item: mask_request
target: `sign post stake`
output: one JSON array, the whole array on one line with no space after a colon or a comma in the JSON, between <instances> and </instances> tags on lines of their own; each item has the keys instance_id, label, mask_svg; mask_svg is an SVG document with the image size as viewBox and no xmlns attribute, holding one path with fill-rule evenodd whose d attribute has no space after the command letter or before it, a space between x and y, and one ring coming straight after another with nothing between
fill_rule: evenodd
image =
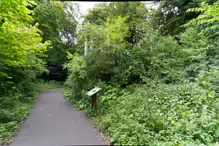
<instances>
[{"instance_id":1,"label":"sign post stake","mask_svg":"<svg viewBox=\"0 0 219 146\"><path fill-rule=\"evenodd\" d=\"M97 109L97 95L101 90L102 89L97 87L93 89L86 93L86 96L87 94L90 98L91 96L92 104L91 102L91 106L93 109Z\"/></svg>"},{"instance_id":2,"label":"sign post stake","mask_svg":"<svg viewBox=\"0 0 219 146\"><path fill-rule=\"evenodd\" d=\"M97 94L95 94L91 97L92 99L92 107L93 109L97 109Z\"/></svg>"}]
</instances>

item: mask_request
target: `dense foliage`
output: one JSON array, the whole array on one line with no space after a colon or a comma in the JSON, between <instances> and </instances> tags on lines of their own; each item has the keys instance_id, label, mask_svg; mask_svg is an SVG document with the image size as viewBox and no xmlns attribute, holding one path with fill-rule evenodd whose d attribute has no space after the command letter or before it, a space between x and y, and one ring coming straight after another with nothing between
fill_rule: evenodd
<instances>
[{"instance_id":1,"label":"dense foliage","mask_svg":"<svg viewBox=\"0 0 219 146\"><path fill-rule=\"evenodd\" d=\"M198 17L186 23L179 22L185 30L180 33L174 32L175 36L163 36L160 30L153 29L148 21L153 15L140 2L114 3L102 4L93 9L87 14L78 38L77 53L74 54L68 53L69 62L65 66L68 70L69 74L66 84L69 88L65 93L66 98L80 109L86 109L88 115L93 116L99 128L110 136L114 144L147 145L215 145L219 140L219 77L219 45L218 36L219 19L218 1L211 5L204 3L198 3L202 7L187 10L186 12L187 7L183 7L182 15L184 16L192 12L199 13ZM96 111L91 109L89 97L84 96L86 92L96 86L104 88L99 98L99 107ZM88 55L84 56L83 54L84 47L88 49Z\"/></svg>"},{"instance_id":2,"label":"dense foliage","mask_svg":"<svg viewBox=\"0 0 219 146\"><path fill-rule=\"evenodd\" d=\"M63 70L63 65L67 59L66 55L67 57L66 51L69 51L74 52L73 48L75 44L76 34L77 21L76 20L77 16L75 15L77 10L77 5L74 5L70 3L50 2L42 2L38 4L38 5L34 10L34 16L33 14L34 22L34 23L38 23L39 27L38 28L42 31L41 35L43 39L43 42L50 40L52 43L51 47L48 50L47 54L48 56L46 60L47 64L47 68L50 72L49 75L45 74L43 76L45 79L54 80L64 81L66 78L66 71Z\"/></svg>"},{"instance_id":3,"label":"dense foliage","mask_svg":"<svg viewBox=\"0 0 219 146\"><path fill-rule=\"evenodd\" d=\"M19 123L26 118L30 111L31 107L35 100L36 93L48 87L54 87L53 84L49 84L37 81L37 78L44 72L48 72L45 65L46 64L45 59L47 56L45 53L50 45L50 41L43 41L42 37L40 36L41 32L38 28L38 24L33 23L34 19L32 17L33 13L32 9L37 5L34 1L18 0L1 0L0 3L0 71L0 144L10 142L11 138L16 132L19 128Z\"/></svg>"},{"instance_id":4,"label":"dense foliage","mask_svg":"<svg viewBox=\"0 0 219 146\"><path fill-rule=\"evenodd\" d=\"M115 144L171 146L180 145L213 145L219 142L219 22L219 2L212 0L185 0L161 1L157 10L149 11L143 2L114 2L98 4L85 15L83 23L78 28L78 5L65 2L58 2L43 0L0 0L0 121L0 144L9 143L12 137L19 130L19 125L28 115L37 93L43 90L60 86L54 82L50 84L40 79L40 77L61 80L65 80L66 72L62 69L68 70L68 76L65 83L67 87L65 97L78 108L86 111L88 115L93 117L99 129L111 137L111 141ZM90 99L84 94L95 86L99 86L103 89L99 96L98 109L93 111L90 106ZM86 49L86 55L83 54Z\"/></svg>"},{"instance_id":5,"label":"dense foliage","mask_svg":"<svg viewBox=\"0 0 219 146\"><path fill-rule=\"evenodd\" d=\"M32 26L31 23L33 20L30 15L31 11L26 8L26 2L22 0L22 3L15 1L9 2L5 0L0 2L1 12L1 21L0 34L1 32L0 39L1 48L0 56L1 60L0 61L1 66L0 67L0 80L1 86L0 90L1 94L9 92L11 90L18 90L22 91L27 90L31 86L27 83L31 83L34 78L39 74L46 70L44 67L44 60L41 58L45 57L45 53L48 43L49 42L41 43L42 39L39 34L39 30L37 29L37 25ZM15 89L16 85L19 85L20 89Z\"/></svg>"},{"instance_id":6,"label":"dense foliage","mask_svg":"<svg viewBox=\"0 0 219 146\"><path fill-rule=\"evenodd\" d=\"M151 17L152 27L159 30L162 34L168 34L173 35L178 34L178 33L183 31L185 29L184 28L180 26L186 23L190 20L195 18L201 13L198 11L194 11L191 13L186 13L186 9L187 10L191 8L195 8L200 6L200 4L203 0L175 0L167 1L169 0L163 1L157 0L159 1L155 3L158 5L158 9L151 15L154 17ZM217 0L204 0L206 2L209 4L214 4L212 3L217 2Z\"/></svg>"}]
</instances>

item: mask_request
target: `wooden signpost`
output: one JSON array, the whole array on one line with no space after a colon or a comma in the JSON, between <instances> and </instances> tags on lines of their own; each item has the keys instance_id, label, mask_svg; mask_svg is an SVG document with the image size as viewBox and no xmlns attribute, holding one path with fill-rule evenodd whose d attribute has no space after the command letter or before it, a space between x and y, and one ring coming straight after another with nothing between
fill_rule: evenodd
<instances>
[{"instance_id":1,"label":"wooden signpost","mask_svg":"<svg viewBox=\"0 0 219 146\"><path fill-rule=\"evenodd\" d=\"M93 109L97 109L97 95L102 89L98 87L95 88L86 93L86 96L87 94L90 98L91 96L92 102L92 107Z\"/></svg>"}]
</instances>

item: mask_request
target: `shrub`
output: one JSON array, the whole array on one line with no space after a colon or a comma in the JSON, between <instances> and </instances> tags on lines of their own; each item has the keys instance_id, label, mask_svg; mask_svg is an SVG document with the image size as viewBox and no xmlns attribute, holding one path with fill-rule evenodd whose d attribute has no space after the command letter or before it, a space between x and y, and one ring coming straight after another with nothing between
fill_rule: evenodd
<instances>
[{"instance_id":1,"label":"shrub","mask_svg":"<svg viewBox=\"0 0 219 146\"><path fill-rule=\"evenodd\" d=\"M218 129L219 131L218 112L219 99L216 99L215 92L204 90L195 83L185 83L184 85L160 84L153 87L138 87L133 94L126 94L118 98L118 96L114 96L110 93L107 97L115 100L111 102L107 101L109 107L104 109L106 110L104 114L97 118L97 122L101 129L107 132L112 138L114 143L119 144L126 144L137 145L141 144L146 145L195 145L210 144L219 140ZM101 95L100 102L106 102L105 97Z\"/></svg>"}]
</instances>

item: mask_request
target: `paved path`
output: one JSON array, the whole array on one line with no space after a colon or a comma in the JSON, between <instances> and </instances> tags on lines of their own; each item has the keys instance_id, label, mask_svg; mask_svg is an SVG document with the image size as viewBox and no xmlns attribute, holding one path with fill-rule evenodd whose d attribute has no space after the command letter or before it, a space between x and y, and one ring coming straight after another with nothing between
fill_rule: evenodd
<instances>
[{"instance_id":1,"label":"paved path","mask_svg":"<svg viewBox=\"0 0 219 146\"><path fill-rule=\"evenodd\" d=\"M13 140L11 146L48 146L81 145L103 145L106 143L98 137L99 132L93 128L93 122L85 116L84 113L78 111L71 105L65 100L62 94L61 89L56 89L52 90L42 93L38 98L38 100L33 109L31 114L28 118L22 125L21 130L17 136Z\"/></svg>"}]
</instances>

